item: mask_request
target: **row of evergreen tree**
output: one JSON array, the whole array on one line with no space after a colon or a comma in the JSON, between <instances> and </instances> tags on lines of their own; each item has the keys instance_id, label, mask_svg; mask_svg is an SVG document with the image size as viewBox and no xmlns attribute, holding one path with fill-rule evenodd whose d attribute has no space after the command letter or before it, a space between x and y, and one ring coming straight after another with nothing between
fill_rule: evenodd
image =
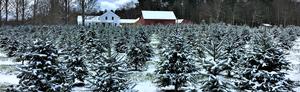
<instances>
[{"instance_id":1,"label":"row of evergreen tree","mask_svg":"<svg viewBox=\"0 0 300 92\"><path fill-rule=\"evenodd\" d=\"M9 88L8 91L70 91L72 87L81 86L85 86L90 88L95 91L107 92L125 90L131 89L134 85L127 77L129 73L128 71L137 71L144 70L144 63L150 59L152 51L149 45L150 42L149 35L142 31L133 32L127 29L101 28L92 28L68 27L49 26L39 27L25 26L1 31L1 47L7 52L9 57L18 57L17 60L25 63L17 68L21 72L18 76L20 79L19 85L14 86L13 88ZM127 53L127 58L119 58L119 53ZM11 41L17 42L12 44ZM125 38L133 36L131 38Z\"/></svg>"},{"instance_id":2,"label":"row of evergreen tree","mask_svg":"<svg viewBox=\"0 0 300 92\"><path fill-rule=\"evenodd\" d=\"M237 26L222 24L203 24L199 25L185 25L163 26L150 26L119 28L110 28L98 27L84 28L72 26L65 27L59 26L45 26L41 27L35 26L24 26L8 29L0 29L1 41L0 46L8 52L8 56L18 57L18 61L24 62L24 64L18 67L20 80L19 85L7 90L12 91L70 91L72 87L85 85L95 91L101 91L105 92L125 90L130 90L134 85L133 81L129 80L130 71L144 71L146 62L153 56L149 38L151 34L158 34L160 39L161 59L160 65L155 72L157 76L155 81L160 87L164 87L174 85L176 91L182 90L184 86L194 86L204 91L221 91L244 90L281 91L290 91L294 86L294 82L285 77L284 69L288 69L289 63L285 60L284 56L291 47L293 42L299 34L298 27L293 26L284 28L280 27L275 27L269 28L265 27L251 28L247 26ZM122 57L120 53L126 53L126 57Z\"/></svg>"},{"instance_id":3,"label":"row of evergreen tree","mask_svg":"<svg viewBox=\"0 0 300 92\"><path fill-rule=\"evenodd\" d=\"M298 35L297 33L297 29L289 28L279 28L275 27L271 28L266 27L250 28L246 26L235 26L220 24L211 24L209 25L196 26L193 28L173 28L173 30L158 31L161 38L162 58L160 66L156 71L157 79L155 82L159 84L159 86L164 87L172 85L175 87L175 91L180 91L182 87L194 86L202 91L217 92L246 91L244 90L253 91L273 91L275 92L292 91L296 83L285 77L286 73L285 70L289 70L290 63L285 59L286 51L290 49L293 45L292 43ZM157 29L161 30L165 29Z\"/></svg>"}]
</instances>

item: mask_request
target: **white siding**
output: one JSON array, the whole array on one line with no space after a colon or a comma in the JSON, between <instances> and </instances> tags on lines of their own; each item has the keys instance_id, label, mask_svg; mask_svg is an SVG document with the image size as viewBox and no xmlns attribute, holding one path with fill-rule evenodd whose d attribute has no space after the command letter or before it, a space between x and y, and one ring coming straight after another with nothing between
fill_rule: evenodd
<instances>
[{"instance_id":1,"label":"white siding","mask_svg":"<svg viewBox=\"0 0 300 92\"><path fill-rule=\"evenodd\" d=\"M120 17L114 13L110 11L109 11L105 13L98 18L99 21L101 21L101 23L105 23L106 25L110 25L119 26L120 24Z\"/></svg>"},{"instance_id":2,"label":"white siding","mask_svg":"<svg viewBox=\"0 0 300 92\"><path fill-rule=\"evenodd\" d=\"M86 16L85 20L85 24L88 26L90 25L94 25L99 24L97 25L104 24L105 24L106 27L107 25L114 26L120 26L120 17L112 12L110 11L107 12L100 16ZM82 25L82 16L78 16L77 19L78 25Z\"/></svg>"}]
</instances>

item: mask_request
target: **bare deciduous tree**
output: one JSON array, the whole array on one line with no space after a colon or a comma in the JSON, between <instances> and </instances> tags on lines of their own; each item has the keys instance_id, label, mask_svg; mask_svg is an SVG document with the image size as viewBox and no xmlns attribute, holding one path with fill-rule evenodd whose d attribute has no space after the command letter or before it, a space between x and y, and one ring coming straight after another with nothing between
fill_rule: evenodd
<instances>
[{"instance_id":1,"label":"bare deciduous tree","mask_svg":"<svg viewBox=\"0 0 300 92\"><path fill-rule=\"evenodd\" d=\"M68 24L69 22L70 6L71 1L69 0L64 0L64 8L65 16L64 14L65 24Z\"/></svg>"},{"instance_id":2,"label":"bare deciduous tree","mask_svg":"<svg viewBox=\"0 0 300 92\"><path fill-rule=\"evenodd\" d=\"M87 12L87 10L93 11L93 9L97 1L98 0L80 0L79 4L81 8L82 23L83 26L85 26L85 16Z\"/></svg>"},{"instance_id":3,"label":"bare deciduous tree","mask_svg":"<svg viewBox=\"0 0 300 92\"><path fill-rule=\"evenodd\" d=\"M9 14L8 10L8 6L9 0L5 0L5 22L8 22L8 12Z\"/></svg>"},{"instance_id":4,"label":"bare deciduous tree","mask_svg":"<svg viewBox=\"0 0 300 92\"><path fill-rule=\"evenodd\" d=\"M16 16L15 20L18 21L19 19L19 14L20 2L21 4L20 0L15 0L15 4L14 2L15 6L15 10Z\"/></svg>"},{"instance_id":5,"label":"bare deciduous tree","mask_svg":"<svg viewBox=\"0 0 300 92\"><path fill-rule=\"evenodd\" d=\"M2 8L3 10L2 5L2 1L4 0L0 0L0 26L2 26Z\"/></svg>"},{"instance_id":6,"label":"bare deciduous tree","mask_svg":"<svg viewBox=\"0 0 300 92\"><path fill-rule=\"evenodd\" d=\"M21 0L22 9L21 7L22 11L22 21L24 24L25 18L25 10L26 6L25 2L26 4L25 0Z\"/></svg>"},{"instance_id":7,"label":"bare deciduous tree","mask_svg":"<svg viewBox=\"0 0 300 92\"><path fill-rule=\"evenodd\" d=\"M85 26L85 0L80 0L81 11L82 21L82 25Z\"/></svg>"}]
</instances>

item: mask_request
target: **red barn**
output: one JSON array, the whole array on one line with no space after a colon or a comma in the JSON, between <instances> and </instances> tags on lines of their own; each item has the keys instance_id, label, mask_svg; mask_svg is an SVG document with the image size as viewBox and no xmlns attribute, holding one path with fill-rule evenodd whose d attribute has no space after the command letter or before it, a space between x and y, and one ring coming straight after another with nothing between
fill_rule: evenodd
<instances>
[{"instance_id":1,"label":"red barn","mask_svg":"<svg viewBox=\"0 0 300 92\"><path fill-rule=\"evenodd\" d=\"M138 22L139 24L146 25L164 24L175 24L177 19L173 11L142 11L142 15L139 21Z\"/></svg>"}]
</instances>

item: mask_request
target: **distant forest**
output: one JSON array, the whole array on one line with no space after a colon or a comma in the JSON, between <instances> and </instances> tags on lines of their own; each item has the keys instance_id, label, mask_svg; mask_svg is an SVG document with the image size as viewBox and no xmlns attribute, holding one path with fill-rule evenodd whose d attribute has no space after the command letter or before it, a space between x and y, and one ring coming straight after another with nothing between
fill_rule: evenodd
<instances>
[{"instance_id":1,"label":"distant forest","mask_svg":"<svg viewBox=\"0 0 300 92\"><path fill-rule=\"evenodd\" d=\"M141 10L167 10L174 11L178 19L185 19L195 22L193 23L209 22L207 23L216 22L222 22L239 25L248 24L246 25L254 26L259 25L263 23L267 23L277 25L300 25L300 0L138 0L139 2L135 8L127 8L126 4L123 8L115 11L122 18L137 18L141 16ZM92 9L96 0L74 0L53 0L34 0L35 2L31 5L28 4L27 0L1 0L0 4L1 8L0 13L1 11L0 17L4 17L1 20L1 25L31 24L76 24L76 17L79 15L98 15L104 12L99 12ZM8 14L13 14L19 20L8 21ZM79 6L75 9L70 7L75 4ZM9 9L13 9L19 12L13 12ZM131 6L130 2L127 6Z\"/></svg>"}]
</instances>

